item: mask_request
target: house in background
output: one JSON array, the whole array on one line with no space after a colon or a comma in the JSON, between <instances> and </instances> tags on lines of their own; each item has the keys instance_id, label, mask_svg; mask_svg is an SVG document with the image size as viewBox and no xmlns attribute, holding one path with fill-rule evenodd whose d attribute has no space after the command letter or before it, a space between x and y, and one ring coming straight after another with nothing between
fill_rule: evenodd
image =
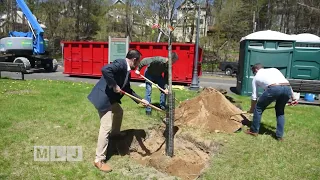
<instances>
[{"instance_id":1,"label":"house in background","mask_svg":"<svg viewBox=\"0 0 320 180\"><path fill-rule=\"evenodd\" d=\"M138 5L134 5L130 7L132 11L128 14L132 14L131 15L130 17L134 25L135 24L140 26L142 25L146 25L151 27L154 23L158 23L159 19L157 15L155 16L157 17L146 17L141 14L140 10L144 8L142 7L138 8L140 7ZM116 19L117 22L121 22L120 21L125 19L126 18L126 14L125 10L126 2L125 0L115 0L112 5L115 8L108 13L111 17ZM137 21L141 19L143 19L144 23L139 22ZM140 18L137 16L141 16Z\"/></svg>"},{"instance_id":2,"label":"house in background","mask_svg":"<svg viewBox=\"0 0 320 180\"><path fill-rule=\"evenodd\" d=\"M121 4L125 4L125 1L121 0L114 0L113 5Z\"/></svg>"},{"instance_id":3,"label":"house in background","mask_svg":"<svg viewBox=\"0 0 320 180\"><path fill-rule=\"evenodd\" d=\"M126 7L128 2L124 0L116 0L112 2L112 6L111 10L109 10L106 17L113 23L115 33L117 31L116 35L120 36L124 36L126 31L126 28L129 28L130 34L133 37L143 34L149 29L151 28L153 24L158 23L159 19L158 15L154 15L154 17L148 17L141 12L144 7L138 5L132 2L131 1L129 5L129 9L125 9L128 7ZM127 10L131 10L128 13Z\"/></svg>"},{"instance_id":4,"label":"house in background","mask_svg":"<svg viewBox=\"0 0 320 180\"><path fill-rule=\"evenodd\" d=\"M17 10L16 13L8 13L0 14L0 33L9 33L5 31L29 31L28 21L27 20L24 15L22 11ZM45 24L43 24L38 21L41 27L44 29L46 28ZM36 16L34 16L37 20Z\"/></svg>"},{"instance_id":5,"label":"house in background","mask_svg":"<svg viewBox=\"0 0 320 180\"><path fill-rule=\"evenodd\" d=\"M112 10L107 14L110 16L117 22L119 22L123 20L125 20L126 17L125 6L126 5L124 1L122 0L117 0L112 3L113 9L114 10Z\"/></svg>"},{"instance_id":6,"label":"house in background","mask_svg":"<svg viewBox=\"0 0 320 180\"><path fill-rule=\"evenodd\" d=\"M192 0L186 0L177 8L176 17L175 15L176 20L174 35L177 39L177 41L182 42L187 42L194 43L196 38L197 20L198 16L198 12L197 3L196 3ZM209 26L212 26L213 22L211 18L211 13L209 4L201 4L200 7L200 13L199 34L200 38L206 36L209 29Z\"/></svg>"},{"instance_id":7,"label":"house in background","mask_svg":"<svg viewBox=\"0 0 320 180\"><path fill-rule=\"evenodd\" d=\"M21 28L25 30L26 28L22 26L27 26L27 22L23 15L23 12L21 11L16 11L16 13L6 13L0 14L0 33L7 33L8 30L13 31ZM16 29L10 29L12 28L18 28Z\"/></svg>"}]
</instances>

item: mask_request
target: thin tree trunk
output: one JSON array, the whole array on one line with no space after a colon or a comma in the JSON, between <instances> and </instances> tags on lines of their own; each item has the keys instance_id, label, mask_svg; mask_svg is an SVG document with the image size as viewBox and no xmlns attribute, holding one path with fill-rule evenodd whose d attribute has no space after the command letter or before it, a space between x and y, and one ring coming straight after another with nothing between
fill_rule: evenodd
<instances>
[{"instance_id":1,"label":"thin tree trunk","mask_svg":"<svg viewBox=\"0 0 320 180\"><path fill-rule=\"evenodd\" d=\"M294 27L294 32L292 33L297 34L298 33L299 21L300 18L299 18L301 14L300 8L297 8L297 6L295 6L295 10L296 14L295 12Z\"/></svg>"},{"instance_id":2,"label":"thin tree trunk","mask_svg":"<svg viewBox=\"0 0 320 180\"><path fill-rule=\"evenodd\" d=\"M194 32L195 28L195 24L196 12L197 11L195 8L194 12L194 16L192 18L191 29L189 43L192 43L193 41Z\"/></svg>"},{"instance_id":3,"label":"thin tree trunk","mask_svg":"<svg viewBox=\"0 0 320 180\"><path fill-rule=\"evenodd\" d=\"M283 32L283 26L284 22L283 24L284 14L284 6L281 2L281 4L278 8L282 11L280 11L281 13L280 26L280 30L278 31Z\"/></svg>"},{"instance_id":4,"label":"thin tree trunk","mask_svg":"<svg viewBox=\"0 0 320 180\"><path fill-rule=\"evenodd\" d=\"M285 29L284 33L288 33L289 32L289 28L290 16L290 6L288 0L285 1L286 13L286 18L285 25Z\"/></svg>"},{"instance_id":5,"label":"thin tree trunk","mask_svg":"<svg viewBox=\"0 0 320 180\"><path fill-rule=\"evenodd\" d=\"M267 18L267 22L265 28L266 29L271 29L271 24L270 26L271 22L272 17L270 12L271 10L270 11L271 7L271 2L272 1L268 0L268 5Z\"/></svg>"},{"instance_id":6,"label":"thin tree trunk","mask_svg":"<svg viewBox=\"0 0 320 180\"><path fill-rule=\"evenodd\" d=\"M183 33L182 31L183 44L184 42L185 44L185 41L186 37L185 39L186 33L186 26L185 28L186 24L186 19L185 18L187 17L184 17L182 28Z\"/></svg>"},{"instance_id":7,"label":"thin tree trunk","mask_svg":"<svg viewBox=\"0 0 320 180\"><path fill-rule=\"evenodd\" d=\"M11 2L10 4L11 0L7 0L7 5L6 3L7 7L7 15L6 24L6 28L5 29L6 33L8 33L11 27L10 26L10 17L9 19L10 15L10 6Z\"/></svg>"},{"instance_id":8,"label":"thin tree trunk","mask_svg":"<svg viewBox=\"0 0 320 180\"><path fill-rule=\"evenodd\" d=\"M82 0L77 0L76 3L77 1L76 6L76 22L75 26L76 34L76 41L79 41L80 39L80 7L82 3Z\"/></svg>"},{"instance_id":9,"label":"thin tree trunk","mask_svg":"<svg viewBox=\"0 0 320 180\"><path fill-rule=\"evenodd\" d=\"M126 37L129 37L129 40L132 41L131 32L131 24L130 17L129 6L131 10L131 8L129 0L127 0L126 3Z\"/></svg>"},{"instance_id":10,"label":"thin tree trunk","mask_svg":"<svg viewBox=\"0 0 320 180\"><path fill-rule=\"evenodd\" d=\"M207 19L208 21L209 10L210 12L209 4L209 0L206 0L206 11L205 15L204 28L204 36L207 36L207 28L208 24L206 23L208 23Z\"/></svg>"}]
</instances>

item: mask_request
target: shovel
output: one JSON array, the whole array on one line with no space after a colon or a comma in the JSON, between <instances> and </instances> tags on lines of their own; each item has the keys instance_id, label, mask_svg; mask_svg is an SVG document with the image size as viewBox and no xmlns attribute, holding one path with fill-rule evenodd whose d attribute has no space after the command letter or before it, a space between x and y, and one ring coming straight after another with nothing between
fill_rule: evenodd
<instances>
[{"instance_id":1,"label":"shovel","mask_svg":"<svg viewBox=\"0 0 320 180\"><path fill-rule=\"evenodd\" d=\"M160 90L164 93L165 93L165 90L163 89L157 84L153 82L144 76L140 74L139 75L147 81L154 85ZM180 103L182 102L180 101L175 98L176 101Z\"/></svg>"},{"instance_id":2,"label":"shovel","mask_svg":"<svg viewBox=\"0 0 320 180\"><path fill-rule=\"evenodd\" d=\"M251 114L253 113L245 112L240 112L242 113L237 113L230 116L230 118L233 116L247 114ZM265 108L265 110L270 109L276 108L274 106L273 107L269 107Z\"/></svg>"},{"instance_id":3,"label":"shovel","mask_svg":"<svg viewBox=\"0 0 320 180\"><path fill-rule=\"evenodd\" d=\"M296 101L288 103L287 102L286 106L294 106L298 104L298 102ZM252 114L248 112L242 112L240 113L234 114L229 117L231 118L233 116L247 114ZM276 108L274 107L276 106L273 106L265 108L265 110L272 109Z\"/></svg>"},{"instance_id":4,"label":"shovel","mask_svg":"<svg viewBox=\"0 0 320 180\"><path fill-rule=\"evenodd\" d=\"M240 112L242 113L238 113L230 115L230 119L233 115L234 116L246 114L250 114L252 113L244 112Z\"/></svg>"},{"instance_id":5,"label":"shovel","mask_svg":"<svg viewBox=\"0 0 320 180\"><path fill-rule=\"evenodd\" d=\"M130 96L129 97L138 101L141 103L142 103L144 102L140 99L122 90L121 89L121 93L125 94L126 96ZM161 109L151 104L148 104L148 106L149 106L154 109L155 109L161 112L166 112Z\"/></svg>"}]
</instances>

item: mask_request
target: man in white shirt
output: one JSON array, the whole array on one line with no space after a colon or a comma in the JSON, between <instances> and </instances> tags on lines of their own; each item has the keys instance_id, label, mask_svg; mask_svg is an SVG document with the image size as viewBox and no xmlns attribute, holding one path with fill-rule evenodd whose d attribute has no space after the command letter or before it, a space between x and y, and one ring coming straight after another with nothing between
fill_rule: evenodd
<instances>
[{"instance_id":1,"label":"man in white shirt","mask_svg":"<svg viewBox=\"0 0 320 180\"><path fill-rule=\"evenodd\" d=\"M246 133L254 136L258 136L262 114L266 107L274 101L276 101L275 107L277 120L276 139L282 141L283 139L285 119L284 116L284 110L286 105L291 97L293 102L297 102L296 101L293 96L293 92L291 87L288 81L278 69L272 68L264 69L262 65L260 63L253 65L251 70L255 76L253 79L252 85L251 107L249 112L254 114L253 116L253 120L252 124L250 128ZM258 87L264 88L264 93L257 100L258 91Z\"/></svg>"}]
</instances>

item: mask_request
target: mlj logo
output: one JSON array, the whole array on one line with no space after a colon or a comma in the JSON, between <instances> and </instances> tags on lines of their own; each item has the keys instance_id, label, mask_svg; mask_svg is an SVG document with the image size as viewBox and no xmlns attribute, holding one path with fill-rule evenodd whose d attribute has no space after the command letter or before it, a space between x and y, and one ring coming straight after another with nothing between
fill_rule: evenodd
<instances>
[{"instance_id":1,"label":"mlj logo","mask_svg":"<svg viewBox=\"0 0 320 180\"><path fill-rule=\"evenodd\" d=\"M82 146L34 146L34 161L82 161L83 157Z\"/></svg>"}]
</instances>

